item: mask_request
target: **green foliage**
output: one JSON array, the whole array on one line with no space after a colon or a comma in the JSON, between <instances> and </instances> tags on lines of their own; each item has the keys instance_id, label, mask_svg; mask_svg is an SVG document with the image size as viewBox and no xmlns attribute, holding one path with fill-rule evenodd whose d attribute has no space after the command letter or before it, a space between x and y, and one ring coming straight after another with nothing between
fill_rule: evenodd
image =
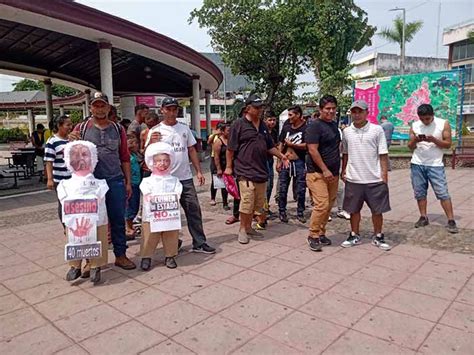
<instances>
[{"instance_id":1,"label":"green foliage","mask_svg":"<svg viewBox=\"0 0 474 355\"><path fill-rule=\"evenodd\" d=\"M7 128L0 128L0 143L7 143L11 141L26 141L27 137L25 133L19 128L5 129Z\"/></svg>"},{"instance_id":2,"label":"green foliage","mask_svg":"<svg viewBox=\"0 0 474 355\"><path fill-rule=\"evenodd\" d=\"M82 110L72 110L69 112L69 116L71 120L74 125L82 121L83 119L83 114Z\"/></svg>"},{"instance_id":3,"label":"green foliage","mask_svg":"<svg viewBox=\"0 0 474 355\"><path fill-rule=\"evenodd\" d=\"M393 22L394 26L393 28L384 28L378 35L393 43L397 43L401 50L402 44L403 24L403 20L401 16L397 16ZM420 21L416 21L405 23L405 42L407 43L411 41L414 37L417 32L423 27L423 21L419 20Z\"/></svg>"},{"instance_id":4,"label":"green foliage","mask_svg":"<svg viewBox=\"0 0 474 355\"><path fill-rule=\"evenodd\" d=\"M278 113L293 102L297 76L308 70L313 70L320 84L321 92L341 95L348 84L349 55L353 50L357 51L369 43L375 29L367 24L366 13L356 6L352 0L295 0L291 1L275 0L250 0L244 1L222 0L204 0L202 7L193 11L189 21L197 20L200 26L207 28L213 49L220 53L225 64L230 67L233 73L246 75L256 86L256 91L264 93L269 107Z\"/></svg>"},{"instance_id":5,"label":"green foliage","mask_svg":"<svg viewBox=\"0 0 474 355\"><path fill-rule=\"evenodd\" d=\"M37 91L35 90L43 91L45 90L43 81L38 81L27 79L23 79L18 82L13 84L13 91ZM57 84L52 84L52 95L59 97L65 97L72 96L78 93L78 91L72 88L63 85Z\"/></svg>"}]
</instances>

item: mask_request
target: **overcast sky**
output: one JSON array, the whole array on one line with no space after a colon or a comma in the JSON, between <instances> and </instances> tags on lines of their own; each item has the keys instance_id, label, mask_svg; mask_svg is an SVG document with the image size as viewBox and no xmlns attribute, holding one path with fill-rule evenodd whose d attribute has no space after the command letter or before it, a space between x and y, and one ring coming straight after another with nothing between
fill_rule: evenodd
<instances>
[{"instance_id":1,"label":"overcast sky","mask_svg":"<svg viewBox=\"0 0 474 355\"><path fill-rule=\"evenodd\" d=\"M439 57L447 57L447 48L442 45L442 34L443 28L474 18L474 0L414 0L410 1L388 0L355 0L356 4L368 13L369 23L376 26L379 30L386 26L390 26L397 13L388 10L395 7L407 8L406 21L424 20L424 26L411 42L407 44L406 51L407 55L435 57L438 53ZM201 5L203 1L195 0L104 0L100 1L78 0L83 4L131 21L168 36L198 51L205 52L211 52L210 39L205 29L200 29L196 23L188 25L189 14L195 8ZM353 57L355 58L369 54L375 50L386 53L398 53L398 46L387 42L377 35L372 39L373 47L367 47ZM0 75L0 91L10 91L15 78ZM305 81L311 80L311 76L306 75L301 79ZM439 4L441 4L441 8L438 25L438 14ZM439 41L437 41L437 31L439 27Z\"/></svg>"}]
</instances>

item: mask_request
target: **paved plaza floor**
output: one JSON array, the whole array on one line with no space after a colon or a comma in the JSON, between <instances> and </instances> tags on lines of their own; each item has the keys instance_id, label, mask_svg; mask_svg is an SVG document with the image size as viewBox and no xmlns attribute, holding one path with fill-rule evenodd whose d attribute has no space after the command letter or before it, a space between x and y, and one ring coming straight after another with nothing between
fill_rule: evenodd
<instances>
[{"instance_id":1,"label":"paved plaza floor","mask_svg":"<svg viewBox=\"0 0 474 355\"><path fill-rule=\"evenodd\" d=\"M227 226L224 222L230 212L222 212L222 205L209 206L209 193L202 187L199 196L203 210L204 226L210 244L217 247L217 254L209 256L190 252L190 238L186 227L182 232L186 248L178 258L178 268L173 270L163 267L163 253L159 248L154 258L154 268L148 272L122 270L113 266L114 256L109 250L109 267L102 273L103 283L94 287L87 279L69 283L63 279L68 268L64 261L64 236L57 217L54 193L49 192L0 200L0 354L177 354L186 353L209 354L300 354L474 354L474 221L473 217L474 179L472 169L448 170L447 172L460 234L450 235L443 229L446 221L438 204L431 194L429 206L431 225L421 230L412 228L418 216L406 169L390 173L392 211L386 215L386 238L395 245L391 251L383 252L370 245L370 239L364 238L364 244L347 250L338 246L350 229L347 221L335 218L327 227L334 244L319 253L311 252L306 245L307 227L292 219L288 225L271 220L263 240L253 240L246 246L236 241L237 225ZM128 255L138 262L139 240L129 243ZM370 235L370 219L364 217L362 229L366 237ZM291 202L289 213L294 216L295 205Z\"/></svg>"}]
</instances>

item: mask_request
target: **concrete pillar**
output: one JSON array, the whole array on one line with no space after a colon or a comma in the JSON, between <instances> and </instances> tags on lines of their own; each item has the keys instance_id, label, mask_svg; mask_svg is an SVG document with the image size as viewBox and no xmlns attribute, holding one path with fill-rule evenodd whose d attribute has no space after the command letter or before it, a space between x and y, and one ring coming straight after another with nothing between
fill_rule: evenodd
<instances>
[{"instance_id":1,"label":"concrete pillar","mask_svg":"<svg viewBox=\"0 0 474 355\"><path fill-rule=\"evenodd\" d=\"M89 116L89 111L85 102L82 104L83 116L84 119Z\"/></svg>"},{"instance_id":2,"label":"concrete pillar","mask_svg":"<svg viewBox=\"0 0 474 355\"><path fill-rule=\"evenodd\" d=\"M99 42L100 67L101 85L101 90L103 94L107 95L110 104L113 104L113 82L112 77L113 79L112 72L112 52L111 54L112 45L107 42Z\"/></svg>"},{"instance_id":3,"label":"concrete pillar","mask_svg":"<svg viewBox=\"0 0 474 355\"><path fill-rule=\"evenodd\" d=\"M211 120L211 103L210 105L211 96L210 91L206 90L205 93L205 104L206 124L206 128L208 136L212 133Z\"/></svg>"},{"instance_id":4,"label":"concrete pillar","mask_svg":"<svg viewBox=\"0 0 474 355\"><path fill-rule=\"evenodd\" d=\"M90 89L86 89L85 92L85 101L87 116L89 115L90 109L89 109L90 107L91 93Z\"/></svg>"},{"instance_id":5,"label":"concrete pillar","mask_svg":"<svg viewBox=\"0 0 474 355\"><path fill-rule=\"evenodd\" d=\"M35 129L35 120L32 109L30 107L27 111L28 125L29 132L30 136L32 136L31 135Z\"/></svg>"},{"instance_id":6,"label":"concrete pillar","mask_svg":"<svg viewBox=\"0 0 474 355\"><path fill-rule=\"evenodd\" d=\"M59 112L60 116L64 116L65 114L64 106L60 105L59 108Z\"/></svg>"},{"instance_id":7,"label":"concrete pillar","mask_svg":"<svg viewBox=\"0 0 474 355\"><path fill-rule=\"evenodd\" d=\"M45 79L44 82L45 91L46 99L45 101L46 105L46 114L48 123L52 121L53 121L53 117L54 113L53 113L52 92L52 83L50 79Z\"/></svg>"},{"instance_id":8,"label":"concrete pillar","mask_svg":"<svg viewBox=\"0 0 474 355\"><path fill-rule=\"evenodd\" d=\"M199 81L200 77L196 75L195 74L192 78L192 91L193 95L192 106L192 127L197 133L197 138L201 138L200 116L199 97L200 88L199 85Z\"/></svg>"}]
</instances>

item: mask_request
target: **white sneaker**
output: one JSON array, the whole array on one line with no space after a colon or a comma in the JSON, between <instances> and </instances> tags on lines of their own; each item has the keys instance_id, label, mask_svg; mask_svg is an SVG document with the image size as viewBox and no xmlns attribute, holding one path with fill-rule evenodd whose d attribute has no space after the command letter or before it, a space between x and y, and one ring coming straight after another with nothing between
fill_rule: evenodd
<instances>
[{"instance_id":1,"label":"white sneaker","mask_svg":"<svg viewBox=\"0 0 474 355\"><path fill-rule=\"evenodd\" d=\"M380 233L378 234L372 238L372 244L380 249L384 251L388 251L391 250L392 247L385 241L383 233Z\"/></svg>"},{"instance_id":2,"label":"white sneaker","mask_svg":"<svg viewBox=\"0 0 474 355\"><path fill-rule=\"evenodd\" d=\"M352 231L349 235L349 236L345 241L341 243L341 247L347 248L355 246L361 244L361 237L353 232Z\"/></svg>"},{"instance_id":3,"label":"white sneaker","mask_svg":"<svg viewBox=\"0 0 474 355\"><path fill-rule=\"evenodd\" d=\"M239 231L238 236L238 242L241 244L248 244L249 242L249 237L247 233L242 231Z\"/></svg>"},{"instance_id":4,"label":"white sneaker","mask_svg":"<svg viewBox=\"0 0 474 355\"><path fill-rule=\"evenodd\" d=\"M348 220L350 220L350 214L343 210L339 210L341 211L338 211L336 215L338 216L336 217L342 218Z\"/></svg>"},{"instance_id":5,"label":"white sneaker","mask_svg":"<svg viewBox=\"0 0 474 355\"><path fill-rule=\"evenodd\" d=\"M329 215L328 220L328 222L332 221L332 219L331 215Z\"/></svg>"}]
</instances>

